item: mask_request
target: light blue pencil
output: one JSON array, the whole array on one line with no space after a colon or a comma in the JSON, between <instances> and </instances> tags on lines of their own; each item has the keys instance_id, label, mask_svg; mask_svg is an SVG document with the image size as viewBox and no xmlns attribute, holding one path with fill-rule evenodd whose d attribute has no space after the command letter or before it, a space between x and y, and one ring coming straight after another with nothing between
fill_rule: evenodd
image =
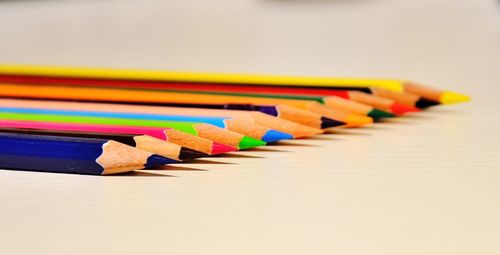
<instances>
[{"instance_id":1,"label":"light blue pencil","mask_svg":"<svg viewBox=\"0 0 500 255\"><path fill-rule=\"evenodd\" d=\"M4 107L0 107L0 111L17 113L38 114L51 114L75 116L102 117L126 119L147 120L173 121L180 122L197 122L210 124L221 128L230 129L226 122L226 120L231 118L219 117L197 116L162 114L131 113L126 113L99 111L84 111L74 110L54 109L36 108ZM293 135L268 128L264 135L256 138L256 133L251 130L242 130L240 126L238 132L266 142L275 142L286 139L292 139Z\"/></svg>"}]
</instances>

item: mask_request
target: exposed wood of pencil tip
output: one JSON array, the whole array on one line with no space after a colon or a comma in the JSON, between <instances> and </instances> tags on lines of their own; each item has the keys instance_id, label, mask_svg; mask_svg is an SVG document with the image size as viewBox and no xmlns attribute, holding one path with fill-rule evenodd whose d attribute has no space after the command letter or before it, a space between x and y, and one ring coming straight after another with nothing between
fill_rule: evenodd
<instances>
[{"instance_id":1,"label":"exposed wood of pencil tip","mask_svg":"<svg viewBox=\"0 0 500 255\"><path fill-rule=\"evenodd\" d=\"M391 112L391 107L394 102L393 100L387 98L371 95L363 92L357 91L349 91L349 95L351 100L364 104L372 106L380 110Z\"/></svg>"},{"instance_id":2,"label":"exposed wood of pencil tip","mask_svg":"<svg viewBox=\"0 0 500 255\"><path fill-rule=\"evenodd\" d=\"M104 143L102 147L102 154L95 161L104 169L101 175L107 175L121 173L136 170L142 169L147 163L148 157L152 155L151 153L120 143L113 141L109 141Z\"/></svg>"},{"instance_id":3,"label":"exposed wood of pencil tip","mask_svg":"<svg viewBox=\"0 0 500 255\"><path fill-rule=\"evenodd\" d=\"M441 99L442 91L438 89L433 88L415 82L409 81L407 81L403 83L403 84L405 92L411 93L422 96L422 97L433 100L439 102Z\"/></svg>"},{"instance_id":4,"label":"exposed wood of pencil tip","mask_svg":"<svg viewBox=\"0 0 500 255\"><path fill-rule=\"evenodd\" d=\"M330 107L338 109L343 109L350 112L362 115L365 115L369 113L372 109L373 108L365 104L343 98L335 96L324 97L323 100L324 104Z\"/></svg>"},{"instance_id":5,"label":"exposed wood of pencil tip","mask_svg":"<svg viewBox=\"0 0 500 255\"><path fill-rule=\"evenodd\" d=\"M342 121L346 123L346 127L358 127L373 123L373 119L369 117L362 115L351 113L347 113L347 112L332 108L317 102L310 102L306 105L310 111L323 115L330 118Z\"/></svg>"},{"instance_id":6,"label":"exposed wood of pencil tip","mask_svg":"<svg viewBox=\"0 0 500 255\"><path fill-rule=\"evenodd\" d=\"M181 147L175 144L146 135L140 135L99 132L95 131L69 130L60 129L57 127L45 126L34 126L32 127L0 127L0 132L6 132L28 134L58 136L65 136L87 138L94 138L112 140L146 151L174 160L179 160Z\"/></svg>"},{"instance_id":7,"label":"exposed wood of pencil tip","mask_svg":"<svg viewBox=\"0 0 500 255\"><path fill-rule=\"evenodd\" d=\"M239 148L240 143L244 136L242 134L238 133L211 125L202 123L203 124L196 124L195 127L200 137L206 138L222 144L236 148Z\"/></svg>"},{"instance_id":8,"label":"exposed wood of pencil tip","mask_svg":"<svg viewBox=\"0 0 500 255\"><path fill-rule=\"evenodd\" d=\"M136 137L135 135L134 140L136 144L136 148L151 152L158 155L164 156L168 158L181 161L179 157L180 155L181 148L179 145L169 142L165 141L146 135L141 135Z\"/></svg>"},{"instance_id":9,"label":"exposed wood of pencil tip","mask_svg":"<svg viewBox=\"0 0 500 255\"><path fill-rule=\"evenodd\" d=\"M256 124L262 125L273 129L293 135L295 138L299 138L311 136L323 133L324 132L320 129L315 128L300 124L289 120L283 119L268 115L264 113L258 112L248 112L254 120Z\"/></svg>"},{"instance_id":10,"label":"exposed wood of pencil tip","mask_svg":"<svg viewBox=\"0 0 500 255\"><path fill-rule=\"evenodd\" d=\"M318 114L291 106L285 105L276 105L276 109L278 110L278 115L277 117L285 119L299 123L308 126L316 128L321 129L322 123L321 118L322 116Z\"/></svg>"},{"instance_id":11,"label":"exposed wood of pencil tip","mask_svg":"<svg viewBox=\"0 0 500 255\"><path fill-rule=\"evenodd\" d=\"M256 139L260 139L264 136L268 130L269 132L269 128L250 122L241 118L235 117L237 118L228 118L224 120L225 125L226 123L226 128L232 131L251 137Z\"/></svg>"},{"instance_id":12,"label":"exposed wood of pencil tip","mask_svg":"<svg viewBox=\"0 0 500 255\"><path fill-rule=\"evenodd\" d=\"M323 115L327 117L342 121L345 120L346 116L346 112L330 107L329 107L317 102L309 102L307 105L307 110L311 111L318 114Z\"/></svg>"},{"instance_id":13,"label":"exposed wood of pencil tip","mask_svg":"<svg viewBox=\"0 0 500 255\"><path fill-rule=\"evenodd\" d=\"M166 141L176 144L180 146L188 148L193 150L202 152L208 154L212 154L213 141L208 139L197 136L192 135L178 130L172 129L165 129L164 132L166 136Z\"/></svg>"},{"instance_id":14,"label":"exposed wood of pencil tip","mask_svg":"<svg viewBox=\"0 0 500 255\"><path fill-rule=\"evenodd\" d=\"M396 102L405 105L415 107L417 102L419 98L419 96L411 93L389 90L377 87L371 87L370 89L374 95L394 100Z\"/></svg>"},{"instance_id":15,"label":"exposed wood of pencil tip","mask_svg":"<svg viewBox=\"0 0 500 255\"><path fill-rule=\"evenodd\" d=\"M437 103L438 104L449 104L462 103L470 100L471 98L469 96L455 92L447 90L443 90L435 88L430 87L422 84L410 81L405 81L403 85L405 91L419 95L424 98ZM422 105L424 108L425 106L423 103Z\"/></svg>"}]
</instances>

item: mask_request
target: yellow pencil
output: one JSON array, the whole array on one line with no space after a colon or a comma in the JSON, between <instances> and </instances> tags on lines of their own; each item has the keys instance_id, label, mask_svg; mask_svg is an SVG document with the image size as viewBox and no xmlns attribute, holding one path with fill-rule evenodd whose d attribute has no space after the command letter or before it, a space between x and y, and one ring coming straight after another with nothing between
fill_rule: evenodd
<instances>
[{"instance_id":1,"label":"yellow pencil","mask_svg":"<svg viewBox=\"0 0 500 255\"><path fill-rule=\"evenodd\" d=\"M162 81L192 82L266 85L304 86L313 87L348 87L355 88L378 87L396 91L413 93L432 100L445 104L457 103L469 100L468 96L454 92L427 87L414 82L401 80L381 79L334 78L324 77L304 77L257 75L229 74L180 72L115 69L84 68L72 67L40 66L32 65L0 65L0 74L7 75L19 75L42 76L91 78L110 79L133 80Z\"/></svg>"}]
</instances>

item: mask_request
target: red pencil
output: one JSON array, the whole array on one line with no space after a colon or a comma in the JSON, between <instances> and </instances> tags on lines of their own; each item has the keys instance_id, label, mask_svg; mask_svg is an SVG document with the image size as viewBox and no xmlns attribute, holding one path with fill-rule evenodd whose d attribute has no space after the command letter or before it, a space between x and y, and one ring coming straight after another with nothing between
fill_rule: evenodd
<instances>
[{"instance_id":1,"label":"red pencil","mask_svg":"<svg viewBox=\"0 0 500 255\"><path fill-rule=\"evenodd\" d=\"M205 91L232 92L250 93L259 94L307 95L314 96L335 96L361 103L378 109L398 115L404 114L408 112L416 112L420 111L418 108L398 103L394 100L358 91L336 89L295 87L264 85L258 86L235 84L187 83L156 81L107 80L103 79L78 78L31 76L15 76L1 75L0 81L13 83L30 84L70 85L83 86L112 87L151 89L174 90Z\"/></svg>"}]
</instances>

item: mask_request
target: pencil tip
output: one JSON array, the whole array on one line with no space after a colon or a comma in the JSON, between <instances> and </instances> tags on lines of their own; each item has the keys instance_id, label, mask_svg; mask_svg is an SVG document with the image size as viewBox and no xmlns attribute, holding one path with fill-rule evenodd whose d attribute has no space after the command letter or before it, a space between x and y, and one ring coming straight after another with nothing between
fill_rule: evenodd
<instances>
[{"instance_id":1,"label":"pencil tip","mask_svg":"<svg viewBox=\"0 0 500 255\"><path fill-rule=\"evenodd\" d=\"M444 104L451 104L465 102L470 100L470 97L465 95L450 91L446 91L441 95L440 100L440 102Z\"/></svg>"},{"instance_id":2,"label":"pencil tip","mask_svg":"<svg viewBox=\"0 0 500 255\"><path fill-rule=\"evenodd\" d=\"M196 159L194 158L208 157L209 155L205 153L188 148L182 146L179 155L179 159L183 160L181 161Z\"/></svg>"},{"instance_id":3,"label":"pencil tip","mask_svg":"<svg viewBox=\"0 0 500 255\"><path fill-rule=\"evenodd\" d=\"M161 156L154 154L148 158L147 162L144 167L147 168L154 168L165 165L166 164L175 163L179 163L179 161L171 159Z\"/></svg>"},{"instance_id":4,"label":"pencil tip","mask_svg":"<svg viewBox=\"0 0 500 255\"><path fill-rule=\"evenodd\" d=\"M214 142L212 146L211 155L216 155L225 153L235 151L237 151L237 149L233 147L218 143Z\"/></svg>"},{"instance_id":5,"label":"pencil tip","mask_svg":"<svg viewBox=\"0 0 500 255\"><path fill-rule=\"evenodd\" d=\"M321 129L331 128L334 127L338 126L342 126L346 124L345 122L340 121L325 117L321 117Z\"/></svg>"},{"instance_id":6,"label":"pencil tip","mask_svg":"<svg viewBox=\"0 0 500 255\"><path fill-rule=\"evenodd\" d=\"M395 117L395 115L389 112L383 111L375 108L371 110L367 115L375 120L377 120L381 118L388 118Z\"/></svg>"},{"instance_id":7,"label":"pencil tip","mask_svg":"<svg viewBox=\"0 0 500 255\"><path fill-rule=\"evenodd\" d=\"M373 123L373 118L370 117L357 114L348 114L346 117L346 123L347 123L346 127L358 127L367 125Z\"/></svg>"},{"instance_id":8,"label":"pencil tip","mask_svg":"<svg viewBox=\"0 0 500 255\"><path fill-rule=\"evenodd\" d=\"M253 137L244 136L242 140L240 141L239 146L238 146L240 150L248 149L260 146L266 145L266 141L265 143L264 141L252 138Z\"/></svg>"},{"instance_id":9,"label":"pencil tip","mask_svg":"<svg viewBox=\"0 0 500 255\"><path fill-rule=\"evenodd\" d=\"M402 115L409 112L417 112L421 111L417 108L412 106L409 106L397 103L394 103L391 107L392 114L393 113L397 115Z\"/></svg>"},{"instance_id":10,"label":"pencil tip","mask_svg":"<svg viewBox=\"0 0 500 255\"><path fill-rule=\"evenodd\" d=\"M290 134L286 133L271 129L272 130L268 130L265 135L261 138L262 140L269 143L274 142L281 141L279 140L293 139L293 136Z\"/></svg>"},{"instance_id":11,"label":"pencil tip","mask_svg":"<svg viewBox=\"0 0 500 255\"><path fill-rule=\"evenodd\" d=\"M439 105L440 103L436 101L424 98L420 98L415 102L415 106L420 109L427 108L432 106Z\"/></svg>"}]
</instances>

